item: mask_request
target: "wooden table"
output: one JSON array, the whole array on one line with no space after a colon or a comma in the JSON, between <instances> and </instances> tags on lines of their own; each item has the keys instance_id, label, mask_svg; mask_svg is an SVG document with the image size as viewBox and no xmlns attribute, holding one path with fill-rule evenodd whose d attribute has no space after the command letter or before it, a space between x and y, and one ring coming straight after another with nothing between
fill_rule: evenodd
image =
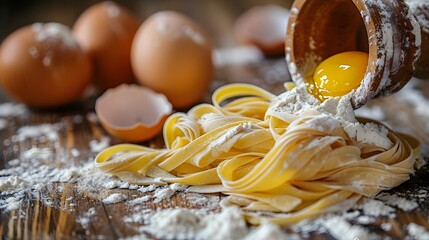
<instances>
[{"instance_id":1,"label":"wooden table","mask_svg":"<svg viewBox=\"0 0 429 240\"><path fill-rule=\"evenodd\" d=\"M125 203L111 204L103 204L99 197L114 192L120 192L130 196L141 196L145 194L132 190L114 189L96 193L78 191L73 183L53 183L41 190L36 195L26 193L24 200L19 209L11 211L0 210L0 235L4 239L81 238L105 238L110 239L135 235L137 232L122 221L122 217L132 211ZM34 146L51 148L55 154L46 164L57 167L72 165L80 165L93 159L96 153L91 151L89 144L92 140L99 140L108 135L98 122L92 121L91 115L94 111L95 95L68 107L49 111L31 110L18 117L7 117L7 128L0 130L0 169L10 167L11 160L20 158L23 152L30 149ZM223 1L158 1L131 1L126 4L142 18L152 13L164 9L175 9L187 13L207 28L217 48L234 46L231 26L239 13L250 6L262 3L265 1ZM284 59L280 57L242 65L229 65L218 68L212 90L221 85L234 82L246 82L256 84L277 94L283 91L283 82L289 78ZM370 105L382 106L385 116L385 122L393 128L418 136L424 148L429 148L429 132L425 125L429 119L421 119L412 106L398 98L389 97L372 101ZM412 221L429 229L428 217L429 199L425 199L416 210L409 212L397 211L395 219L380 218L373 224L364 226L371 232L397 239L402 239L407 235L404 227ZM58 139L44 141L33 139L20 140L13 137L21 126L60 123ZM404 194L419 190L429 190L428 167L423 167L408 181L390 192ZM145 207L155 209L176 207L199 208L187 200L187 194L179 194L169 201L165 200L157 204L147 203ZM64 22L70 24L73 17L90 3L81 1L65 18ZM92 207L95 211L89 224L80 222L78 218ZM162 138L158 137L142 144L152 146L162 147ZM421 83L421 90L429 100L429 81ZM390 222L393 227L390 231L382 232L379 225L383 222ZM322 235L314 233L309 238L330 239L330 235ZM5 94L0 92L0 103L10 102ZM275 2L289 7L291 1L277 1ZM52 11L50 16L55 20L61 13ZM112 137L110 144L120 143L120 141ZM17 19L11 19L12 24L21 25ZM79 150L79 156L73 156L73 149ZM41 199L49 199L52 204L45 204ZM65 6L75 1L65 1ZM213 195L221 199L223 195ZM211 210L218 211L216 206Z\"/></svg>"}]
</instances>

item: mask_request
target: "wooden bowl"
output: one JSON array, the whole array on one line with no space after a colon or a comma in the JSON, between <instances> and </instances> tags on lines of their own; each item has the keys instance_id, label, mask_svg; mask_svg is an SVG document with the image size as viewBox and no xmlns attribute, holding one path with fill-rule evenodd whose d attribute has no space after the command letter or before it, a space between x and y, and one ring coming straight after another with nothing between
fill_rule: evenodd
<instances>
[{"instance_id":1,"label":"wooden bowl","mask_svg":"<svg viewBox=\"0 0 429 240\"><path fill-rule=\"evenodd\" d=\"M354 0L326 0L322 1L306 0L296 0L291 9L285 45L286 51L286 58L293 81L299 84L304 84L306 79L310 78L318 64L325 59L337 53L349 51L361 51L369 53L369 60L364 79L352 98L352 104L356 108L366 103L369 99L382 95L388 95L401 89L414 74L420 54L421 38L420 27L409 7L403 1L376 1Z\"/></svg>"}]
</instances>

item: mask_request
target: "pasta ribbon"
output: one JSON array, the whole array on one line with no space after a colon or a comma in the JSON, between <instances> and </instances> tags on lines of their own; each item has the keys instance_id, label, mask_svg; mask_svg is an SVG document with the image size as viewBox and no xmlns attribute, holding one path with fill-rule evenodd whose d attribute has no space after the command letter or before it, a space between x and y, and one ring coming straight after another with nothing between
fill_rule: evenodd
<instances>
[{"instance_id":1,"label":"pasta ribbon","mask_svg":"<svg viewBox=\"0 0 429 240\"><path fill-rule=\"evenodd\" d=\"M392 188L407 180L414 170L414 165L418 152L418 141L411 137L399 134L389 130L387 136L393 145L387 149L366 143L356 141L348 135L337 118L321 112L314 108L297 113L274 110L270 107L276 96L256 86L245 84L232 84L219 88L212 96L213 105L203 104L196 106L187 113L177 113L170 116L164 126L163 133L166 149L157 149L131 144L121 144L113 146L99 153L95 160L95 165L103 171L117 176L126 181L141 184L153 184L160 179L165 183L178 183L192 186L189 190L201 192L222 192L227 195L221 202L222 206L239 205L250 223L258 224L262 221L272 221L282 225L286 225L322 214L350 207L363 197L371 197L383 190ZM262 215L257 211L271 211L271 215Z\"/></svg>"}]
</instances>

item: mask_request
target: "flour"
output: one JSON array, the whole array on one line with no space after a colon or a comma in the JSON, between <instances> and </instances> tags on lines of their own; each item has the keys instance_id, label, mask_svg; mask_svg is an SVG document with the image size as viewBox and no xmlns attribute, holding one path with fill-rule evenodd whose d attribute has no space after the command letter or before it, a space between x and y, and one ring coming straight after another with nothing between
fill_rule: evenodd
<instances>
[{"instance_id":1,"label":"flour","mask_svg":"<svg viewBox=\"0 0 429 240\"><path fill-rule=\"evenodd\" d=\"M53 160L54 158L54 154L51 148L44 148L32 147L32 148L23 152L22 152L21 156L24 160L28 160L32 162L33 162L34 165L38 165L40 164L42 160Z\"/></svg>"},{"instance_id":2,"label":"flour","mask_svg":"<svg viewBox=\"0 0 429 240\"><path fill-rule=\"evenodd\" d=\"M377 199L381 200L385 203L389 205L394 206L404 211L411 211L417 208L418 207L418 203L414 201L408 200L404 198L400 197L396 195L391 195L387 193L381 193L376 196Z\"/></svg>"},{"instance_id":3,"label":"flour","mask_svg":"<svg viewBox=\"0 0 429 240\"><path fill-rule=\"evenodd\" d=\"M7 191L8 190L12 190L18 188L22 188L26 186L26 182L17 176L11 176L7 177L0 177L0 191L3 192Z\"/></svg>"},{"instance_id":4,"label":"flour","mask_svg":"<svg viewBox=\"0 0 429 240\"><path fill-rule=\"evenodd\" d=\"M320 234L324 233L328 233L338 240L361 239L359 240L375 239L375 237L371 234L364 228L360 226L356 225L351 225L349 222L355 214L354 213L342 212L343 213L331 214L321 217L315 219L305 220L298 223L292 226L291 225L291 230L300 232L306 238L310 237L310 233L316 233Z\"/></svg>"},{"instance_id":5,"label":"flour","mask_svg":"<svg viewBox=\"0 0 429 240\"><path fill-rule=\"evenodd\" d=\"M414 239L425 240L429 240L429 231L426 230L426 228L420 225L413 223L411 223L407 226L407 230L409 234L410 235L405 238L408 239Z\"/></svg>"},{"instance_id":6,"label":"flour","mask_svg":"<svg viewBox=\"0 0 429 240\"><path fill-rule=\"evenodd\" d=\"M393 144L387 136L388 132L387 128L383 126L373 123L368 123L362 124L357 122L353 123L346 122L343 126L344 129L351 138L357 141L362 143L369 144L381 147L385 149L389 149Z\"/></svg>"},{"instance_id":7,"label":"flour","mask_svg":"<svg viewBox=\"0 0 429 240\"><path fill-rule=\"evenodd\" d=\"M372 123L359 123L356 119L351 102L351 98L352 94L347 95L340 98L338 97L329 99L321 103L311 95L307 93L305 88L297 86L297 87L278 96L273 102L266 114L285 113L295 115L311 110L316 110L322 114L322 119L309 123L309 127L320 130L329 132L338 127L338 123L340 123L345 132L349 135L350 138L365 144L370 144L387 149L391 147L392 143L387 136L389 130L383 126Z\"/></svg>"},{"instance_id":8,"label":"flour","mask_svg":"<svg viewBox=\"0 0 429 240\"><path fill-rule=\"evenodd\" d=\"M208 213L203 210L196 210L179 208L175 209L163 209L147 215L143 218L143 222L148 225L139 228L140 233L148 233L158 238L165 239L208 239L212 240L235 239L240 239L247 235L248 231L245 221L242 216L239 209L234 207L224 209L221 213Z\"/></svg>"},{"instance_id":9,"label":"flour","mask_svg":"<svg viewBox=\"0 0 429 240\"><path fill-rule=\"evenodd\" d=\"M40 42L44 42L50 39L51 38L60 40L62 44L63 44L69 48L77 48L78 46L77 42L72 34L70 30L67 26L57 23L35 23L32 25L32 29L35 34L35 37L36 41Z\"/></svg>"},{"instance_id":10,"label":"flour","mask_svg":"<svg viewBox=\"0 0 429 240\"><path fill-rule=\"evenodd\" d=\"M427 1L428 0L406 0L405 2L408 4L413 13L421 27L421 29L427 33L429 33L429 12L428 14L429 9L429 5Z\"/></svg>"},{"instance_id":11,"label":"flour","mask_svg":"<svg viewBox=\"0 0 429 240\"><path fill-rule=\"evenodd\" d=\"M6 128L7 126L7 120L5 119L0 118L0 131Z\"/></svg>"},{"instance_id":12,"label":"flour","mask_svg":"<svg viewBox=\"0 0 429 240\"><path fill-rule=\"evenodd\" d=\"M125 201L128 197L126 195L119 193L114 193L103 199L102 202L105 204L112 204L121 202Z\"/></svg>"},{"instance_id":13,"label":"flour","mask_svg":"<svg viewBox=\"0 0 429 240\"><path fill-rule=\"evenodd\" d=\"M360 240L371 239L370 235L367 230L366 230L362 227L358 226L354 226L349 223L345 220L339 217L334 216L326 220L323 224L328 230L330 234L334 237L339 240L343 240L358 239Z\"/></svg>"},{"instance_id":14,"label":"flour","mask_svg":"<svg viewBox=\"0 0 429 240\"><path fill-rule=\"evenodd\" d=\"M134 205L136 204L140 204L148 201L152 198L149 196L144 196L139 198L138 198L131 201L130 200L130 204Z\"/></svg>"},{"instance_id":15,"label":"flour","mask_svg":"<svg viewBox=\"0 0 429 240\"><path fill-rule=\"evenodd\" d=\"M213 62L216 67L221 67L237 65L243 65L261 62L264 58L263 54L257 47L251 46L242 46L238 47L230 48L215 49L213 52Z\"/></svg>"},{"instance_id":16,"label":"flour","mask_svg":"<svg viewBox=\"0 0 429 240\"><path fill-rule=\"evenodd\" d=\"M11 196L13 197L7 197L4 201L0 202L0 209L5 209L3 210L11 211L16 210L20 208L22 202L22 198L15 196Z\"/></svg>"},{"instance_id":17,"label":"flour","mask_svg":"<svg viewBox=\"0 0 429 240\"><path fill-rule=\"evenodd\" d=\"M101 139L97 140L91 140L89 143L90 150L95 153L97 153L110 146L110 140L112 140L108 137L104 136Z\"/></svg>"},{"instance_id":18,"label":"flour","mask_svg":"<svg viewBox=\"0 0 429 240\"><path fill-rule=\"evenodd\" d=\"M384 229L382 230L389 232L387 231L391 231L392 227L393 226L389 223L383 223L380 225L381 229Z\"/></svg>"},{"instance_id":19,"label":"flour","mask_svg":"<svg viewBox=\"0 0 429 240\"><path fill-rule=\"evenodd\" d=\"M2 103L4 104L0 104L0 117L15 117L23 115L27 113L28 111L24 104L8 103Z\"/></svg>"},{"instance_id":20,"label":"flour","mask_svg":"<svg viewBox=\"0 0 429 240\"><path fill-rule=\"evenodd\" d=\"M376 200L372 199L368 199L366 202L358 207L362 208L364 214L370 216L376 217L383 216L395 217L395 209L389 206L388 206L381 201Z\"/></svg>"},{"instance_id":21,"label":"flour","mask_svg":"<svg viewBox=\"0 0 429 240\"><path fill-rule=\"evenodd\" d=\"M169 199L178 191L183 191L188 187L175 183L173 184L172 184L163 188L157 188L154 193L154 199L155 197L154 203L158 203L165 199Z\"/></svg>"},{"instance_id":22,"label":"flour","mask_svg":"<svg viewBox=\"0 0 429 240\"><path fill-rule=\"evenodd\" d=\"M204 45L205 41L204 37L197 31L192 28L193 27L188 26L184 26L182 29L183 32L185 36L189 37L192 41L198 45Z\"/></svg>"},{"instance_id":23,"label":"flour","mask_svg":"<svg viewBox=\"0 0 429 240\"><path fill-rule=\"evenodd\" d=\"M88 229L91 221L91 219L96 213L95 209L93 208L91 208L87 210L89 211L84 212L77 218L76 222L80 223L84 229Z\"/></svg>"},{"instance_id":24,"label":"flour","mask_svg":"<svg viewBox=\"0 0 429 240\"><path fill-rule=\"evenodd\" d=\"M33 138L40 139L46 138L49 140L53 140L57 139L58 135L57 131L59 130L60 126L57 124L40 124L42 125L24 126L18 129L17 134L18 140L20 141Z\"/></svg>"},{"instance_id":25,"label":"flour","mask_svg":"<svg viewBox=\"0 0 429 240\"><path fill-rule=\"evenodd\" d=\"M301 239L299 236L295 235L289 235L283 232L281 228L277 225L269 223L262 223L260 226L252 230L244 239L247 240L261 239L274 240L280 240L287 239L291 240L296 239Z\"/></svg>"}]
</instances>

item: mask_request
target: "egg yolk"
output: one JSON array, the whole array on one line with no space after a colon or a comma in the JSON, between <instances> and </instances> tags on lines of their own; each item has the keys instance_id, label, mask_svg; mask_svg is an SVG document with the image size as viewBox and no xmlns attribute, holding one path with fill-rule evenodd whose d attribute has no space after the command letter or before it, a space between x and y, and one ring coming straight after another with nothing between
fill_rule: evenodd
<instances>
[{"instance_id":1,"label":"egg yolk","mask_svg":"<svg viewBox=\"0 0 429 240\"><path fill-rule=\"evenodd\" d=\"M321 62L316 69L313 76L313 83L307 84L307 87L310 93L311 93L320 100L323 101L329 98L346 95L346 94L359 87L364 77L368 62L368 54L363 52L354 51L350 51L337 54L330 57Z\"/></svg>"}]
</instances>

